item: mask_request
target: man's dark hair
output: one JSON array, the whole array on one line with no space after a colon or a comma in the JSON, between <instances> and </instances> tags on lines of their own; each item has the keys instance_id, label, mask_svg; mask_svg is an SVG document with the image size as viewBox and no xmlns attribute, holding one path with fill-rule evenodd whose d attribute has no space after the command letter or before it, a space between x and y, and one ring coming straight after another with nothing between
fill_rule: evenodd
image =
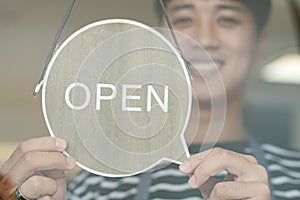
<instances>
[{"instance_id":1,"label":"man's dark hair","mask_svg":"<svg viewBox=\"0 0 300 200\"><path fill-rule=\"evenodd\" d=\"M253 15L259 31L263 29L266 25L271 11L271 0L235 0L242 3L247 7L249 8ZM155 8L160 21L161 20L162 20L164 16L163 13L159 0L155 0ZM170 0L163 0L164 4L167 5Z\"/></svg>"}]
</instances>

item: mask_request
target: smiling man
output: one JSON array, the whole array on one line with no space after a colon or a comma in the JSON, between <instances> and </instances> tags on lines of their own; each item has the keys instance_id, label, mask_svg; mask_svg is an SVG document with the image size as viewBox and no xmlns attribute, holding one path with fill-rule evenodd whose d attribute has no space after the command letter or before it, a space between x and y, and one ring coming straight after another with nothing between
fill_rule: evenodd
<instances>
[{"instance_id":1,"label":"smiling man","mask_svg":"<svg viewBox=\"0 0 300 200\"><path fill-rule=\"evenodd\" d=\"M63 171L74 167L74 159L67 158L61 153L66 147L66 142L51 138L40 138L23 142L4 165L1 170L2 178L0 183L7 188L0 192L2 199L13 199L15 189L19 188L23 195L29 198L50 199L56 199L61 200L65 198L70 200L83 199L187 199L191 200L202 199L218 200L223 199L244 199L259 200L280 199L300 199L300 158L299 153L274 146L266 143L260 144L248 133L243 124L242 114L243 102L243 89L248 72L263 53L266 34L266 26L271 6L269 0L165 0L166 12L170 19L172 27L178 32L177 36L184 57L190 62L193 80L192 84L195 95L194 99L199 104L201 111L201 116L199 120L191 119L190 125L198 126L196 137L191 139L189 129L186 134L186 139L190 145L190 151L193 155L189 158L179 167L173 163L159 170L135 176L122 178L107 178L94 175L87 172L82 172L69 184L67 193ZM223 128L216 147L207 151L199 153L201 147L208 132L212 114L211 105L212 99L219 99L225 96L227 101L227 112ZM217 88L210 94L205 80L214 80L218 73L222 76L224 85L225 95L222 88ZM161 27L169 28L158 1L157 9L160 20ZM211 59L200 56L203 49L209 54ZM194 41L181 37L179 33L184 34ZM216 141L205 140L208 144Z\"/></svg>"},{"instance_id":2,"label":"smiling man","mask_svg":"<svg viewBox=\"0 0 300 200\"><path fill-rule=\"evenodd\" d=\"M220 141L235 141L245 139L245 131L242 121L242 116L243 90L246 77L253 64L259 59L263 51L266 32L264 26L267 20L270 6L266 1L262 1L259 8L256 1L228 1L224 0L218 1L203 1L173 0L167 2L167 11L171 21L175 30L190 37L195 41L192 42L179 36L179 43L185 57L193 65L192 72L193 79L192 84L200 106L201 112L201 130L203 133L197 135L198 142L201 143L201 138L205 135L211 116L211 112L210 108L206 109L210 105L211 99L222 98L224 95L223 88L219 87L213 87L213 91L209 91L207 84L216 82L220 72L223 81L227 98L227 113L226 122L223 129ZM211 59L206 56L201 56L202 48L206 51ZM166 20L161 20L162 27L167 28ZM263 12L266 14L256 18L258 12ZM259 10L253 10L254 8Z\"/></svg>"}]
</instances>

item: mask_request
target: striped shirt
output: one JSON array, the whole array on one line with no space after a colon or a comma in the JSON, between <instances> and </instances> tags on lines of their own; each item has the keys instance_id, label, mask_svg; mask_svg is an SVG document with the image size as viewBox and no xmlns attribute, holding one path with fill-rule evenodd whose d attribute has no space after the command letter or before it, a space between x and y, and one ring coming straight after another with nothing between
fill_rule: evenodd
<instances>
[{"instance_id":1,"label":"striped shirt","mask_svg":"<svg viewBox=\"0 0 300 200\"><path fill-rule=\"evenodd\" d=\"M130 200L135 198L138 186L141 179L140 175L130 177L118 178L110 178L98 176L85 171L83 171L70 182L67 193L66 200L90 200L94 199L101 200L116 200L120 199L125 200ZM264 157L268 164L267 168L271 176L271 183L274 189L273 193L276 199L277 200L300 200L300 153L292 150L289 150L269 144L261 144L261 148L264 153ZM171 164L166 167L157 171L154 171L151 175L151 183L148 190L149 192L149 199L164 200L170 199L193 200L202 200L200 190L190 188L187 184L189 177L182 173L178 169L178 165L174 164ZM246 144L236 143L234 144L221 146L242 153L251 154L253 150ZM196 153L197 147L193 146L190 150L191 153ZM224 177L226 173L220 173L220 178Z\"/></svg>"}]
</instances>

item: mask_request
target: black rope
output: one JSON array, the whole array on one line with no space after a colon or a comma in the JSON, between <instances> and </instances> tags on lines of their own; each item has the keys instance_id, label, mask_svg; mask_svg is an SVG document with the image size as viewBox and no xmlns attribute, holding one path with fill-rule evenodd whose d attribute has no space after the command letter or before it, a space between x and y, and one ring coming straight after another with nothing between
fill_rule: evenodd
<instances>
[{"instance_id":1,"label":"black rope","mask_svg":"<svg viewBox=\"0 0 300 200\"><path fill-rule=\"evenodd\" d=\"M54 40L52 44L51 48L49 52L46 60L44 66L43 70L37 85L33 93L33 96L37 96L38 93L42 84L43 84L44 78L46 72L50 61L53 55L55 49L57 45L59 39L67 22L70 15L73 7L76 1L77 0L71 0L71 2L62 21L60 26L57 32Z\"/></svg>"},{"instance_id":2,"label":"black rope","mask_svg":"<svg viewBox=\"0 0 300 200\"><path fill-rule=\"evenodd\" d=\"M184 61L186 65L187 70L189 74L192 80L192 75L190 67L191 67L191 63L186 59L185 58L178 42L176 35L169 17L167 13L165 4L164 4L163 0L159 0L161 7L163 11L163 13L169 28L171 33L171 35L175 43L176 47L177 50Z\"/></svg>"}]
</instances>

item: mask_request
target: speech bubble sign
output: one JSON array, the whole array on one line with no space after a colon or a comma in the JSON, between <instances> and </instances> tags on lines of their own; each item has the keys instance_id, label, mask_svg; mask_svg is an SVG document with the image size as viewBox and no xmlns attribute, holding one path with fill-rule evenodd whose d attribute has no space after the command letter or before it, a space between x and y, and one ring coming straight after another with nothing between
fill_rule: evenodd
<instances>
[{"instance_id":1,"label":"speech bubble sign","mask_svg":"<svg viewBox=\"0 0 300 200\"><path fill-rule=\"evenodd\" d=\"M51 135L68 140L67 154L75 158L79 166L86 170L99 175L114 177L128 176L148 170L164 159L179 163L190 156L184 138L184 134L190 115L192 97L191 86L187 69L183 60L174 47L157 31L143 24L134 21L121 19L113 19L93 23L79 30L69 37L59 48L53 57L46 72L42 100L43 111L46 123Z\"/></svg>"}]
</instances>

